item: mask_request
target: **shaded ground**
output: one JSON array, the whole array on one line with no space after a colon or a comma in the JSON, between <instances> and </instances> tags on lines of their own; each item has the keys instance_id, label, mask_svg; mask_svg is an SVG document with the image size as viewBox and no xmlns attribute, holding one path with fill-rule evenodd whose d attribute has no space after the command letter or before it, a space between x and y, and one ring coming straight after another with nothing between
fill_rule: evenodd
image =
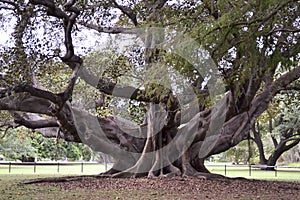
<instances>
[{"instance_id":1,"label":"shaded ground","mask_svg":"<svg viewBox=\"0 0 300 200\"><path fill-rule=\"evenodd\" d=\"M232 199L297 199L300 195L300 183L250 180L205 180L194 178L153 179L142 178L136 179L120 179L102 178L98 179L90 177L84 177L82 178L71 179L66 182L51 182L35 183L35 185L40 186L40 188L46 187L53 188L53 187L65 192L70 191L79 190L83 192L82 194L86 193L87 189L89 191L88 199L92 198L95 199L171 199ZM84 200L86 196L82 196Z\"/></svg>"}]
</instances>

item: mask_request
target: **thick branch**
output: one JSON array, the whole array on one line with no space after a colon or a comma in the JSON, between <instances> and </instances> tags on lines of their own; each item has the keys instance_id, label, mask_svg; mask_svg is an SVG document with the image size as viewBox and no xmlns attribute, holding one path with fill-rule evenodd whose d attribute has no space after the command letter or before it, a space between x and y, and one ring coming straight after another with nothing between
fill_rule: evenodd
<instances>
[{"instance_id":1,"label":"thick branch","mask_svg":"<svg viewBox=\"0 0 300 200\"><path fill-rule=\"evenodd\" d=\"M286 143L290 142L291 141L296 141L297 143L297 140L299 144L300 137L296 137L296 136L300 136L300 134L296 134L292 135L292 136L281 141L281 142Z\"/></svg>"},{"instance_id":2,"label":"thick branch","mask_svg":"<svg viewBox=\"0 0 300 200\"><path fill-rule=\"evenodd\" d=\"M43 1L34 0L30 0L31 3L35 5L42 5L48 8L48 14L58 18L59 19L63 20L64 24L65 41L64 42L66 49L66 53L64 57L62 57L62 59L65 63L69 64L69 62L77 62L81 64L82 60L78 57L74 55L74 47L72 41L72 30L74 25L76 21L77 16L81 13L79 11L76 7L72 6L74 5L75 1L72 0L67 2L64 6L64 7L67 12L71 12L70 16L65 12L55 5L54 1L51 0L47 1L41 0ZM75 67L70 67L73 68Z\"/></svg>"},{"instance_id":3,"label":"thick branch","mask_svg":"<svg viewBox=\"0 0 300 200\"><path fill-rule=\"evenodd\" d=\"M57 95L56 95L51 92L39 89L27 84L22 84L9 88L8 88L0 90L0 99L3 98L7 97L15 93L22 93L26 92L30 94L32 96L44 99L46 99L54 103L59 105L62 103L61 98Z\"/></svg>"},{"instance_id":4,"label":"thick branch","mask_svg":"<svg viewBox=\"0 0 300 200\"><path fill-rule=\"evenodd\" d=\"M42 5L48 8L48 14L59 18L62 19L67 19L68 17L68 15L59 8L56 7L54 1L52 0L30 0L29 2L35 5Z\"/></svg>"},{"instance_id":5,"label":"thick branch","mask_svg":"<svg viewBox=\"0 0 300 200\"><path fill-rule=\"evenodd\" d=\"M15 122L6 120L6 121L0 123L0 127L5 127L6 126L13 127L17 124Z\"/></svg>"},{"instance_id":6,"label":"thick branch","mask_svg":"<svg viewBox=\"0 0 300 200\"><path fill-rule=\"evenodd\" d=\"M263 92L256 96L251 103L251 107L249 111L251 118L252 122L254 120L264 112L267 108L269 104L269 103L276 94L282 90L283 90L291 83L300 78L300 65L297 66L297 67L288 72L281 76L267 87L263 90Z\"/></svg>"},{"instance_id":7,"label":"thick branch","mask_svg":"<svg viewBox=\"0 0 300 200\"><path fill-rule=\"evenodd\" d=\"M298 139L290 139L290 141L294 141L289 144L285 146L287 147L285 148L289 149L293 148L295 146L300 143L300 138L296 138Z\"/></svg>"},{"instance_id":8,"label":"thick branch","mask_svg":"<svg viewBox=\"0 0 300 200\"><path fill-rule=\"evenodd\" d=\"M13 115L15 124L16 123L19 124L31 129L45 128L52 127L59 127L59 124L58 124L56 119L55 118L45 119L36 119L30 120L32 119L27 119L19 114L18 113L14 113Z\"/></svg>"},{"instance_id":9,"label":"thick branch","mask_svg":"<svg viewBox=\"0 0 300 200\"><path fill-rule=\"evenodd\" d=\"M237 144L243 140L247 138L249 132L251 127L255 122L258 116L259 116L267 109L269 104L272 99L278 92L282 90L291 83L296 80L300 78L300 66L297 66L296 68L290 71L283 75L268 86L264 90L264 91L256 96L251 103L251 107L250 107L249 111L244 112L233 117L223 125L223 128L218 140L213 151L207 156L222 152Z\"/></svg>"},{"instance_id":10,"label":"thick branch","mask_svg":"<svg viewBox=\"0 0 300 200\"><path fill-rule=\"evenodd\" d=\"M114 0L111 1L114 3L114 4L116 8L120 9L122 13L126 15L133 23L136 26L138 26L138 24L137 20L136 15L133 10L129 7L120 5Z\"/></svg>"},{"instance_id":11,"label":"thick branch","mask_svg":"<svg viewBox=\"0 0 300 200\"><path fill-rule=\"evenodd\" d=\"M51 116L52 116L56 113L56 109L53 103L46 99L31 96L27 94L18 94L20 95L15 95L6 97L0 99L0 110L17 111L34 113L45 114Z\"/></svg>"},{"instance_id":12,"label":"thick branch","mask_svg":"<svg viewBox=\"0 0 300 200\"><path fill-rule=\"evenodd\" d=\"M115 27L104 27L82 21L79 21L77 22L83 26L87 27L87 28L95 30L101 33L117 34L121 33L126 34L137 34L137 33L136 29L131 28Z\"/></svg>"},{"instance_id":13,"label":"thick branch","mask_svg":"<svg viewBox=\"0 0 300 200\"><path fill-rule=\"evenodd\" d=\"M257 130L254 123L252 126L252 129L251 129L254 135L254 140L257 146L259 151L260 163L261 164L266 164L267 162L265 155L264 146L262 142L261 136L260 125L258 121L257 124Z\"/></svg>"}]
</instances>

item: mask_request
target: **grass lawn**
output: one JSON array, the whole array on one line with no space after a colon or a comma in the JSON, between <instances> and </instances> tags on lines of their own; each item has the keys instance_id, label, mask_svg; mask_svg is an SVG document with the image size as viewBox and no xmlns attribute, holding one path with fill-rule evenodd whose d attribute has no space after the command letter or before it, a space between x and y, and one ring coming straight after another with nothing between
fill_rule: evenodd
<instances>
[{"instance_id":1,"label":"grass lawn","mask_svg":"<svg viewBox=\"0 0 300 200\"><path fill-rule=\"evenodd\" d=\"M261 170L257 168L251 168L251 172L249 174L249 167L247 166L226 166L226 175L225 172L225 165L215 166L209 166L208 164L207 168L213 173L215 173L225 175L229 177L244 177L250 179L274 180L283 181L293 181L300 182L300 169L292 168L284 169L286 168L280 168L275 171L269 171Z\"/></svg>"},{"instance_id":2,"label":"grass lawn","mask_svg":"<svg viewBox=\"0 0 300 200\"><path fill-rule=\"evenodd\" d=\"M247 183L242 181L238 186L233 182L230 184L226 183L222 187L225 191L230 190L221 197L219 193L220 187L215 183L201 192L202 185L198 184L193 184L190 188L194 190L198 185L200 191L190 194L190 191L182 190L170 190L162 188L161 182L164 181L171 185L173 184L172 180L156 179L158 180L151 179L147 180L148 185L157 184L159 185L155 187L139 187L141 182L138 180L127 180L126 185L121 184L117 187L106 189L97 189L98 184L94 183L86 185L80 185L76 187L71 187L67 190L61 189L59 187L47 186L40 186L28 184L22 184L23 181L30 179L50 177L57 177L60 175L38 175L6 174L4 175L0 175L0 200L7 200L11 199L16 200L26 200L30 199L35 200L47 200L51 199L55 200L80 199L107 199L111 200L132 199L166 199L168 200L175 199L235 199L239 197L237 192L243 191L236 188L240 187L243 188L254 183L252 182ZM260 190L251 186L251 190L247 190L245 195L240 196L242 199L253 199L254 191L259 191L256 195L262 196L262 199L270 199L270 197L275 195L269 194L262 194ZM180 181L180 189L189 183ZM111 183L105 181L100 184L105 185L110 185ZM279 194L289 196L284 190ZM279 198L278 194L275 194L276 199L288 199L286 198ZM261 190L265 192L269 186ZM178 186L178 181L175 183L175 187ZM247 195L252 195L252 197L247 198ZM131 188L131 186L137 186L137 188ZM218 186L218 190L214 189Z\"/></svg>"},{"instance_id":3,"label":"grass lawn","mask_svg":"<svg viewBox=\"0 0 300 200\"><path fill-rule=\"evenodd\" d=\"M112 165L108 165L106 169L105 164L87 164L85 163L82 165L79 163L75 165L51 165L47 166L43 165L36 165L35 167L32 165L12 165L9 173L9 165L0 165L0 174L38 175L55 175L53 176L61 175L85 175L98 174L105 171L107 169ZM249 172L249 166L227 165L225 174L225 165L206 165L209 170L213 173L221 174L230 177L243 177L251 179L259 179L272 180L295 181L300 182L300 168L279 168L275 171L267 171L261 170L257 168L251 168L251 172Z\"/></svg>"},{"instance_id":4,"label":"grass lawn","mask_svg":"<svg viewBox=\"0 0 300 200\"><path fill-rule=\"evenodd\" d=\"M164 196L164 199L173 199L178 196L169 196L176 194L171 194L164 190L144 189L137 190L123 189L100 190L94 189L94 191L92 185L90 189L77 188L73 190L63 190L56 187L44 187L33 185L20 184L24 181L30 179L50 177L55 177L78 174L78 175L87 174L97 174L105 170L105 166L100 164L94 164L83 166L83 174L81 171L81 165L64 165L60 166L59 174L57 171L57 166L36 166L36 173L34 173L33 166L24 166L16 165L12 166L10 175L8 172L8 165L0 165L0 200L15 199L65 199L125 199L121 197L126 196L126 199L152 199L155 197ZM277 171L277 178L274 171L265 171L257 169L251 169L251 176L249 176L249 168L246 166L226 166L226 175L230 177L244 177L252 179L262 179L282 181L295 181L300 182L300 171L286 171L286 169L281 169ZM225 166L219 165L221 166L207 166L211 172L225 175Z\"/></svg>"},{"instance_id":5,"label":"grass lawn","mask_svg":"<svg viewBox=\"0 0 300 200\"><path fill-rule=\"evenodd\" d=\"M300 162L296 162L298 163L292 163L288 164L288 166L293 167L300 167Z\"/></svg>"},{"instance_id":6,"label":"grass lawn","mask_svg":"<svg viewBox=\"0 0 300 200\"><path fill-rule=\"evenodd\" d=\"M115 189L103 191L99 190L88 189L79 189L77 188L73 190L63 190L56 187L47 187L32 185L20 184L24 181L30 179L52 177L58 177L58 175L25 175L15 174L13 175L0 175L0 200L6 200L10 199L17 200L26 200L30 199L35 200L46 200L53 199L57 200L78 199L118 199L120 200L125 198L128 199L153 199L153 197L161 195L165 195L165 191L152 190L146 189L137 190L123 189ZM174 200L174 196L169 198Z\"/></svg>"},{"instance_id":7,"label":"grass lawn","mask_svg":"<svg viewBox=\"0 0 300 200\"><path fill-rule=\"evenodd\" d=\"M98 174L105 171L106 167L104 164L90 164L84 163L82 166L79 162L78 164L62 165L63 164L57 165L35 165L37 166L31 165L13 165L12 163L10 170L9 169L9 165L0 165L0 174L38 174L40 175L45 174L72 175L76 174L80 175L84 174L87 175L94 174ZM106 166L109 168L110 166L111 165Z\"/></svg>"},{"instance_id":8,"label":"grass lawn","mask_svg":"<svg viewBox=\"0 0 300 200\"><path fill-rule=\"evenodd\" d=\"M71 199L122 199L123 196L127 196L131 199L140 199L146 197L148 199L152 199L154 193L156 195L161 192L154 190L142 190L138 191L132 190L114 190L104 191L83 189L68 191L62 190L56 187L41 187L33 185L29 185L21 184L23 181L37 178L56 177L71 175L83 175L98 174L105 171L105 165L101 164L83 164L83 173L81 164L76 165L60 165L58 170L58 165L52 165L48 166L42 165L37 165L34 173L34 165L23 166L25 165L12 165L10 173L9 172L9 165L0 165L0 200L17 199L22 199L26 200L31 199L53 199L57 200L62 199L62 200Z\"/></svg>"}]
</instances>

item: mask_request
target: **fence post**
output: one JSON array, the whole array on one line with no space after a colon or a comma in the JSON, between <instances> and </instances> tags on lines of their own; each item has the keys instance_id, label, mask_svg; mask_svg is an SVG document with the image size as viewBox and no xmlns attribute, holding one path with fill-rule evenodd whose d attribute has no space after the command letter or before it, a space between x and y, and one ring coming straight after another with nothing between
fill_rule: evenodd
<instances>
[{"instance_id":1,"label":"fence post","mask_svg":"<svg viewBox=\"0 0 300 200\"><path fill-rule=\"evenodd\" d=\"M81 173L83 173L83 162L81 162Z\"/></svg>"},{"instance_id":2,"label":"fence post","mask_svg":"<svg viewBox=\"0 0 300 200\"><path fill-rule=\"evenodd\" d=\"M34 162L34 173L36 173L36 162Z\"/></svg>"},{"instance_id":3,"label":"fence post","mask_svg":"<svg viewBox=\"0 0 300 200\"><path fill-rule=\"evenodd\" d=\"M226 163L225 165L225 177L227 173L226 170Z\"/></svg>"},{"instance_id":4,"label":"fence post","mask_svg":"<svg viewBox=\"0 0 300 200\"><path fill-rule=\"evenodd\" d=\"M274 166L275 173L275 177L277 177L277 166Z\"/></svg>"},{"instance_id":5,"label":"fence post","mask_svg":"<svg viewBox=\"0 0 300 200\"><path fill-rule=\"evenodd\" d=\"M57 162L57 173L59 173L59 162Z\"/></svg>"},{"instance_id":6,"label":"fence post","mask_svg":"<svg viewBox=\"0 0 300 200\"><path fill-rule=\"evenodd\" d=\"M11 162L9 162L9 173L11 173Z\"/></svg>"},{"instance_id":7,"label":"fence post","mask_svg":"<svg viewBox=\"0 0 300 200\"><path fill-rule=\"evenodd\" d=\"M104 155L105 167L105 171L107 171L107 163L106 154Z\"/></svg>"},{"instance_id":8,"label":"fence post","mask_svg":"<svg viewBox=\"0 0 300 200\"><path fill-rule=\"evenodd\" d=\"M249 176L251 176L251 165L249 163Z\"/></svg>"}]
</instances>

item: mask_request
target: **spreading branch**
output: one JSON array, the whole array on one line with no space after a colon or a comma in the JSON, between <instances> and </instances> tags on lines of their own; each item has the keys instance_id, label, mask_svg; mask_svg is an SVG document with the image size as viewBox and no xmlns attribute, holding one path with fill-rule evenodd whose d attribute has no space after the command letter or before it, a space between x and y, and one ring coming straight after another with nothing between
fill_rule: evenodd
<instances>
[{"instance_id":1,"label":"spreading branch","mask_svg":"<svg viewBox=\"0 0 300 200\"><path fill-rule=\"evenodd\" d=\"M137 34L137 33L136 29L132 28L116 27L104 27L82 21L79 20L78 23L79 24L90 29L96 30L97 32L101 33L118 34L120 33L125 34Z\"/></svg>"},{"instance_id":2,"label":"spreading branch","mask_svg":"<svg viewBox=\"0 0 300 200\"><path fill-rule=\"evenodd\" d=\"M15 112L13 115L14 121L17 124L22 125L30 129L48 128L49 127L59 127L59 124L58 124L56 119L55 118L45 119L37 119L31 120L29 116L28 115L22 116L22 115Z\"/></svg>"},{"instance_id":3,"label":"spreading branch","mask_svg":"<svg viewBox=\"0 0 300 200\"><path fill-rule=\"evenodd\" d=\"M129 7L128 6L124 6L120 5L114 0L112 0L112 1L116 8L117 8L131 20L135 26L138 26L138 24L135 12Z\"/></svg>"},{"instance_id":4,"label":"spreading branch","mask_svg":"<svg viewBox=\"0 0 300 200\"><path fill-rule=\"evenodd\" d=\"M56 104L61 105L62 105L62 100L59 96L54 94L51 92L37 88L34 87L28 84L22 84L9 88L7 88L0 90L0 99L3 98L8 97L15 93L28 93L32 96L37 97L42 99L46 99Z\"/></svg>"}]
</instances>

